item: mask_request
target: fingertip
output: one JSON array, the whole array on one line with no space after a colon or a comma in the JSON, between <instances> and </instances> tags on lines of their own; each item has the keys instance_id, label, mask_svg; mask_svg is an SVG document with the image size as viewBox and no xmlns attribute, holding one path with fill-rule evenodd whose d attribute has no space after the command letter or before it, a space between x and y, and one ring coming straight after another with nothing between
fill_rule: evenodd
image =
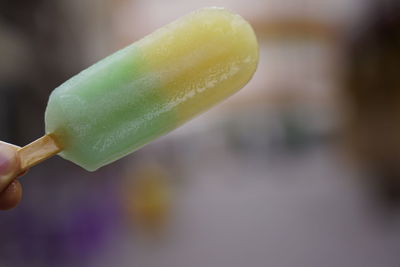
<instances>
[{"instance_id":1,"label":"fingertip","mask_svg":"<svg viewBox=\"0 0 400 267\"><path fill-rule=\"evenodd\" d=\"M16 151L13 147L4 145L0 147L1 148L0 159L0 175L3 175L8 173L13 170L17 167L17 160Z\"/></svg>"},{"instance_id":2,"label":"fingertip","mask_svg":"<svg viewBox=\"0 0 400 267\"><path fill-rule=\"evenodd\" d=\"M13 208L17 206L21 200L22 198L22 187L19 181L15 180L4 190L4 191L0 193L0 210L8 210Z\"/></svg>"}]
</instances>

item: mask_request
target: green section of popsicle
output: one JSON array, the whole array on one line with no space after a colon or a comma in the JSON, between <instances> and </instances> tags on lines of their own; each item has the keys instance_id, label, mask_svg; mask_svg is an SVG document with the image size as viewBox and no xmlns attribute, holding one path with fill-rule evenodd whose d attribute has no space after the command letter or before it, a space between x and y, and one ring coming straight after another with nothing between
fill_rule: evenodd
<instances>
[{"instance_id":1,"label":"green section of popsicle","mask_svg":"<svg viewBox=\"0 0 400 267\"><path fill-rule=\"evenodd\" d=\"M165 101L165 96L151 89L160 87L157 77L153 77L150 72L146 71L146 63L140 58L137 48L135 44L126 48L90 67L66 82L54 90L50 97L46 113L46 132L55 135L58 142L65 148L59 155L89 170L94 170L98 166L108 163L110 154L114 158L123 156L142 143L157 137L163 129L175 122L174 114L170 112L158 114L157 110Z\"/></svg>"}]
</instances>

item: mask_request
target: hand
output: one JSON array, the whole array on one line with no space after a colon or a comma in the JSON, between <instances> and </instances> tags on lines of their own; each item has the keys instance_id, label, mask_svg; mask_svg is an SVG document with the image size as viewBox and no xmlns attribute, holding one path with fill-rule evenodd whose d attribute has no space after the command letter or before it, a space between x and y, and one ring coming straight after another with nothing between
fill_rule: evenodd
<instances>
[{"instance_id":1,"label":"hand","mask_svg":"<svg viewBox=\"0 0 400 267\"><path fill-rule=\"evenodd\" d=\"M20 183L16 179L21 173L19 161L17 154L18 147L4 142L0 142L0 210L7 210L13 208L20 202L22 195L22 188Z\"/></svg>"}]
</instances>

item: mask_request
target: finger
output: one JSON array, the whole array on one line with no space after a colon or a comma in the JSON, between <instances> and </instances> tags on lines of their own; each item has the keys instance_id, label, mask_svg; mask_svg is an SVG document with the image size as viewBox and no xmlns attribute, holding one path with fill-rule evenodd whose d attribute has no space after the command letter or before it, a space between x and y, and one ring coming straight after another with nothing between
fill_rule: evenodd
<instances>
[{"instance_id":1,"label":"finger","mask_svg":"<svg viewBox=\"0 0 400 267\"><path fill-rule=\"evenodd\" d=\"M22 188L20 183L16 180L14 180L0 195L0 210L7 210L13 208L21 201L22 195Z\"/></svg>"}]
</instances>

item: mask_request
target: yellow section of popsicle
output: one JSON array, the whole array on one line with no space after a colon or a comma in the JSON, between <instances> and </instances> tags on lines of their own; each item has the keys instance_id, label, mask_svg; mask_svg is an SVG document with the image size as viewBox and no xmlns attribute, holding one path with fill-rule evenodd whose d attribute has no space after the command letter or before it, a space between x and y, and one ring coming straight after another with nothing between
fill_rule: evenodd
<instances>
[{"instance_id":1,"label":"yellow section of popsicle","mask_svg":"<svg viewBox=\"0 0 400 267\"><path fill-rule=\"evenodd\" d=\"M160 91L166 98L166 109L173 109L177 116L177 123L180 124L186 121L191 117L209 108L240 89L249 81L257 66L259 56L256 37L249 23L240 16L232 13L223 8L214 7L198 10L180 19L186 23L173 23L166 26L138 42L137 44L144 62L150 71L157 74L157 79L161 86Z\"/></svg>"}]
</instances>

